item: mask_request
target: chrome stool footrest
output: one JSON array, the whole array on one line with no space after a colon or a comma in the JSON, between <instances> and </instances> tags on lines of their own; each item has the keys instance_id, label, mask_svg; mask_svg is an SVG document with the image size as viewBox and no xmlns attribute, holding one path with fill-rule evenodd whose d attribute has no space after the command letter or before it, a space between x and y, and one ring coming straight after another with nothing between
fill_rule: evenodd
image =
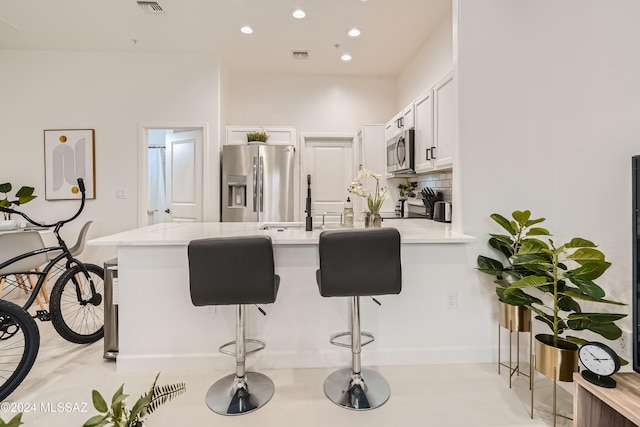
<instances>
[{"instance_id":1,"label":"chrome stool footrest","mask_svg":"<svg viewBox=\"0 0 640 427\"><path fill-rule=\"evenodd\" d=\"M266 347L266 343L259 340L253 339L245 339L245 346L247 342L248 343L255 344L258 346L250 350L245 350L245 356L262 350ZM236 345L236 340L226 343L219 347L219 352L232 356L236 356L236 352L224 349L227 347L234 346Z\"/></svg>"},{"instance_id":2,"label":"chrome stool footrest","mask_svg":"<svg viewBox=\"0 0 640 427\"><path fill-rule=\"evenodd\" d=\"M342 347L351 348L352 344L350 339L348 343L338 341L338 339L346 336L351 337L351 332L344 332L335 334L330 337L330 344ZM365 332L360 332L361 337L365 337L369 339L362 341L360 345L364 346L371 343L371 342L375 341L375 337L371 333Z\"/></svg>"}]
</instances>

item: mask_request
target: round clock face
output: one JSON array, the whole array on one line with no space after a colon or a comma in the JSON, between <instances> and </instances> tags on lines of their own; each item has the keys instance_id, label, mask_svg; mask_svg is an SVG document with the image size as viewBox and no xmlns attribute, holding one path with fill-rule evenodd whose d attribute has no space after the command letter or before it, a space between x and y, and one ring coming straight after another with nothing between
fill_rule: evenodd
<instances>
[{"instance_id":1,"label":"round clock face","mask_svg":"<svg viewBox=\"0 0 640 427\"><path fill-rule=\"evenodd\" d=\"M583 345L579 350L579 359L586 369L600 376L609 376L617 372L620 367L619 359L615 352L605 345L600 343L592 342Z\"/></svg>"}]
</instances>

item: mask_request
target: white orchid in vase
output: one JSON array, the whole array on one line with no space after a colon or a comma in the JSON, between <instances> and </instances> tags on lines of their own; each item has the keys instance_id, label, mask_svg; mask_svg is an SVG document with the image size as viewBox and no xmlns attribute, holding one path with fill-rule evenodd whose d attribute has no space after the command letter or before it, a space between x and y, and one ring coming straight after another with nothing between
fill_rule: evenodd
<instances>
[{"instance_id":1,"label":"white orchid in vase","mask_svg":"<svg viewBox=\"0 0 640 427\"><path fill-rule=\"evenodd\" d=\"M374 214L379 214L381 208L384 201L388 196L388 187L382 187L381 189L379 180L381 175L364 168L359 171L359 172L355 179L348 188L348 192L358 195L366 199L369 213ZM364 181L368 178L374 178L376 182L375 191L373 192L364 187Z\"/></svg>"}]
</instances>

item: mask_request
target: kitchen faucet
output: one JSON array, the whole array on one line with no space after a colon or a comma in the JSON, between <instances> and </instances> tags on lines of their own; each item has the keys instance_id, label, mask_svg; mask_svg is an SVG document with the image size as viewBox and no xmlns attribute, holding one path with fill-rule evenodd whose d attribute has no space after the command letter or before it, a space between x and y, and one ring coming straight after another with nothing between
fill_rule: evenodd
<instances>
[{"instance_id":1,"label":"kitchen faucet","mask_svg":"<svg viewBox=\"0 0 640 427\"><path fill-rule=\"evenodd\" d=\"M312 223L311 208L311 176L307 174L307 191L306 206L305 213L306 211L305 231L312 231L313 227Z\"/></svg>"}]
</instances>

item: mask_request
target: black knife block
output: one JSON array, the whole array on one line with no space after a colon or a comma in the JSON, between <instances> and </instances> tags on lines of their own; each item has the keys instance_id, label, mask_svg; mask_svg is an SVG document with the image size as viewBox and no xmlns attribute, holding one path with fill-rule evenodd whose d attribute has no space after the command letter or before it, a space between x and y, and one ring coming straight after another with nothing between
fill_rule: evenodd
<instances>
[{"instance_id":1,"label":"black knife block","mask_svg":"<svg viewBox=\"0 0 640 427\"><path fill-rule=\"evenodd\" d=\"M438 201L442 201L442 195L441 191L436 193L437 197L436 198L428 199L423 199L423 202L425 206L426 210L426 218L429 219L433 219L435 202L436 203Z\"/></svg>"}]
</instances>

